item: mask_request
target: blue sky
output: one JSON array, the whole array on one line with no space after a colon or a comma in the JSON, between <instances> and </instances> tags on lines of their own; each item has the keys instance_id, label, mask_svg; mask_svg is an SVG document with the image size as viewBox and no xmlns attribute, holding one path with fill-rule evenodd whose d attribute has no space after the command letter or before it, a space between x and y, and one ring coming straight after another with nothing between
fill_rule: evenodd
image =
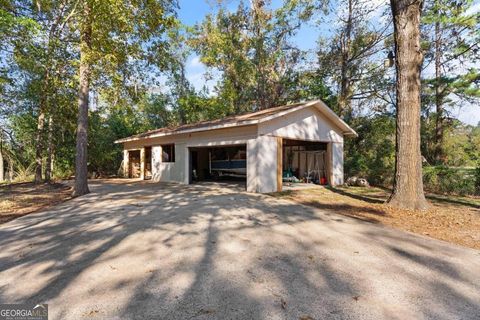
<instances>
[{"instance_id":1,"label":"blue sky","mask_svg":"<svg viewBox=\"0 0 480 320\"><path fill-rule=\"evenodd\" d=\"M216 8L217 0L179 0L179 18L185 24L191 26L202 21L205 16L209 13L215 12ZM324 35L329 31L327 26L319 27L312 24L306 24L302 26L294 40L297 46L304 50L314 50L317 45L317 41L322 34ZM192 55L189 59L186 66L187 76L190 81L197 89L201 89L205 85L211 89L216 81L213 80L207 82L203 76L206 70L205 66L200 62L197 56ZM480 121L480 105L466 105L459 108L450 109L451 115L466 123L473 125L477 125ZM226 2L229 9L234 10L238 6L239 0L231 0ZM480 11L480 0L477 0L471 10L475 12ZM281 5L282 0L272 0L272 6L277 7ZM385 0L371 0L378 3L385 2Z\"/></svg>"}]
</instances>

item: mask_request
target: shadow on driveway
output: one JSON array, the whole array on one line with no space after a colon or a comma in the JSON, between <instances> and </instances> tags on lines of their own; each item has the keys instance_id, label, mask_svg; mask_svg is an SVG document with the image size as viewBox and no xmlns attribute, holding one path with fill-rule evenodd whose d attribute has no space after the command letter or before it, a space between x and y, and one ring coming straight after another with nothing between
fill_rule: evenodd
<instances>
[{"instance_id":1,"label":"shadow on driveway","mask_svg":"<svg viewBox=\"0 0 480 320\"><path fill-rule=\"evenodd\" d=\"M137 319L312 319L334 318L393 319L418 318L441 319L453 318L477 319L480 314L480 256L479 252L334 214L327 209L317 209L266 196L245 193L226 186L159 184L144 182L123 184L119 183L91 182L92 193L46 211L23 217L0 226L0 303L49 303L53 319L93 317L102 318Z\"/></svg>"}]
</instances>

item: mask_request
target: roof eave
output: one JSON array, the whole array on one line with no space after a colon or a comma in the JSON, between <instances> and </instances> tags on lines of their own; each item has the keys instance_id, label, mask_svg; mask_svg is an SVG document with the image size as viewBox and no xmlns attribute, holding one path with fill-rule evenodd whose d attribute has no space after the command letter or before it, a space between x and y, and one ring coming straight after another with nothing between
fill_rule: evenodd
<instances>
[{"instance_id":1,"label":"roof eave","mask_svg":"<svg viewBox=\"0 0 480 320\"><path fill-rule=\"evenodd\" d=\"M199 128L189 129L171 132L153 134L142 137L132 137L120 139L113 142L117 144L120 143L124 143L132 141L136 141L145 139L149 139L159 137L175 135L190 133L197 132L214 130L235 127L246 126L251 125L258 124L259 120L253 120L249 121L245 121L240 123L234 123L212 126Z\"/></svg>"},{"instance_id":2,"label":"roof eave","mask_svg":"<svg viewBox=\"0 0 480 320\"><path fill-rule=\"evenodd\" d=\"M358 137L358 135L354 129L353 129L334 112L321 100L317 100L315 105L322 111L324 111L329 118L341 129L344 136L351 137Z\"/></svg>"},{"instance_id":3,"label":"roof eave","mask_svg":"<svg viewBox=\"0 0 480 320\"><path fill-rule=\"evenodd\" d=\"M238 122L212 126L182 130L170 132L154 133L141 137L132 136L114 141L115 144L123 143L140 140L175 135L212 130L235 127L253 125L268 121L308 107L315 106L329 118L335 125L341 129L344 136L351 137L358 137L358 134L326 105L322 100L312 100L314 101L309 101L299 106L262 118L248 121Z\"/></svg>"}]
</instances>

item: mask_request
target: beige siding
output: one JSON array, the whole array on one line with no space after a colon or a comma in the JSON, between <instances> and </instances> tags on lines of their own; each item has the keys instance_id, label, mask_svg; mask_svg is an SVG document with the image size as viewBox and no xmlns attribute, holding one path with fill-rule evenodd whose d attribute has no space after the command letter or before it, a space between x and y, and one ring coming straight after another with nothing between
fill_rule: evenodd
<instances>
[{"instance_id":1,"label":"beige siding","mask_svg":"<svg viewBox=\"0 0 480 320\"><path fill-rule=\"evenodd\" d=\"M276 137L268 136L259 136L258 138L249 140L247 146L247 192L254 192L265 193L277 191L277 169L278 163L277 158L278 154L277 150L278 146L278 141Z\"/></svg>"},{"instance_id":2,"label":"beige siding","mask_svg":"<svg viewBox=\"0 0 480 320\"><path fill-rule=\"evenodd\" d=\"M331 183L333 185L342 185L344 182L344 174L343 143L331 143L332 157L332 169L333 179Z\"/></svg>"},{"instance_id":3,"label":"beige siding","mask_svg":"<svg viewBox=\"0 0 480 320\"><path fill-rule=\"evenodd\" d=\"M298 111L260 124L258 130L260 135L271 135L290 139L314 141L331 142L343 142L343 134L338 130L334 124L323 115L314 107L310 107Z\"/></svg>"},{"instance_id":4,"label":"beige siding","mask_svg":"<svg viewBox=\"0 0 480 320\"><path fill-rule=\"evenodd\" d=\"M188 148L198 146L214 146L223 145L246 144L248 140L256 137L257 133L256 125L254 126L246 126L226 129L222 129L184 134L159 137L126 142L123 147L127 150L139 150L146 146L152 146L152 176L154 181L171 181L184 183L188 183L189 175L189 159ZM161 145L166 144L175 144L175 163L162 163L162 154Z\"/></svg>"},{"instance_id":5,"label":"beige siding","mask_svg":"<svg viewBox=\"0 0 480 320\"><path fill-rule=\"evenodd\" d=\"M310 107L257 125L245 126L189 133L144 139L135 141L124 142L124 150L140 150L147 146L152 146L152 176L154 181L172 181L184 183L189 183L189 147L247 144L247 191L264 193L277 191L279 187L279 177L282 173L278 167L282 160L278 158L281 153L278 137L290 139L329 142L328 148L329 182L334 185L343 184L343 135L337 127L314 107ZM175 143L175 163L162 163L162 154L161 145ZM124 156L128 156L128 152L124 152Z\"/></svg>"}]
</instances>

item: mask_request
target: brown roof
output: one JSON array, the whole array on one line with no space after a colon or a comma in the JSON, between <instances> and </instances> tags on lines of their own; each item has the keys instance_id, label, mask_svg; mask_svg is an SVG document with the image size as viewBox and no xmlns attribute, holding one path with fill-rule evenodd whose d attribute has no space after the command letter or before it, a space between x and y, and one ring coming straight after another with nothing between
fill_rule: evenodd
<instances>
[{"instance_id":1,"label":"brown roof","mask_svg":"<svg viewBox=\"0 0 480 320\"><path fill-rule=\"evenodd\" d=\"M116 141L116 143L120 143L132 140L136 140L158 135L167 135L180 133L191 130L196 131L203 131L202 129L207 130L217 126L239 126L251 124L268 117L277 115L278 114L299 107L303 107L308 105L312 105L319 101L311 101L307 102L304 102L280 106L254 112L247 113L240 115L231 116L216 120L204 121L188 124L178 126L166 127L148 131L122 139ZM330 110L330 112L334 112Z\"/></svg>"}]
</instances>

